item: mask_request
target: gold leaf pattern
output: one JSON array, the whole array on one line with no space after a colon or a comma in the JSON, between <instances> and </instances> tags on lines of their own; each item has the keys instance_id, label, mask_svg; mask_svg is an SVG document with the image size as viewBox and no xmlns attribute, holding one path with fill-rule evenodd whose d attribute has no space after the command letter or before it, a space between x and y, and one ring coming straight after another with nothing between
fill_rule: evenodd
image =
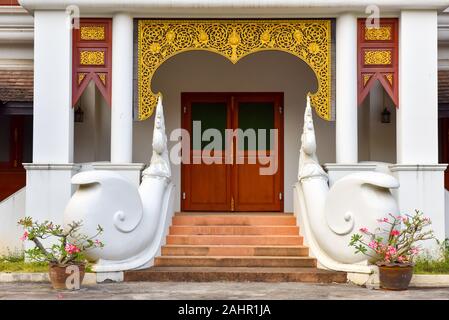
<instances>
[{"instance_id":1,"label":"gold leaf pattern","mask_svg":"<svg viewBox=\"0 0 449 320\"><path fill-rule=\"evenodd\" d=\"M331 20L306 20L139 20L138 25L138 102L139 120L145 120L151 116L156 105L158 94L153 93L151 89L152 78L158 68L168 59L180 53L193 50L205 50L219 54L229 59L232 63L236 63L242 58L253 53L266 50L277 50L290 53L305 61L314 72L318 81L318 88L316 93L310 93L312 104L320 117L327 120L331 120Z\"/></svg>"},{"instance_id":2,"label":"gold leaf pattern","mask_svg":"<svg viewBox=\"0 0 449 320\"><path fill-rule=\"evenodd\" d=\"M83 65L104 65L105 63L105 52L103 51L81 51L80 54L80 64Z\"/></svg>"},{"instance_id":3,"label":"gold leaf pattern","mask_svg":"<svg viewBox=\"0 0 449 320\"><path fill-rule=\"evenodd\" d=\"M103 26L81 26L80 34L81 40L92 41L100 41L105 40L105 27Z\"/></svg>"},{"instance_id":4,"label":"gold leaf pattern","mask_svg":"<svg viewBox=\"0 0 449 320\"><path fill-rule=\"evenodd\" d=\"M78 76L78 85L80 85L85 78L87 74L88 73L79 73Z\"/></svg>"},{"instance_id":5,"label":"gold leaf pattern","mask_svg":"<svg viewBox=\"0 0 449 320\"><path fill-rule=\"evenodd\" d=\"M393 85L393 74L391 73L389 73L385 75L385 77L388 81L390 84L391 85Z\"/></svg>"},{"instance_id":6,"label":"gold leaf pattern","mask_svg":"<svg viewBox=\"0 0 449 320\"><path fill-rule=\"evenodd\" d=\"M392 54L391 50L370 50L364 52L364 61L366 65L390 65L392 62Z\"/></svg>"},{"instance_id":7,"label":"gold leaf pattern","mask_svg":"<svg viewBox=\"0 0 449 320\"><path fill-rule=\"evenodd\" d=\"M378 28L370 27L365 27L365 40L372 41L388 41L392 39L392 27L390 26L382 26Z\"/></svg>"},{"instance_id":8,"label":"gold leaf pattern","mask_svg":"<svg viewBox=\"0 0 449 320\"><path fill-rule=\"evenodd\" d=\"M97 73L97 74L99 78L103 84L104 85L106 86L106 73Z\"/></svg>"},{"instance_id":9,"label":"gold leaf pattern","mask_svg":"<svg viewBox=\"0 0 449 320\"><path fill-rule=\"evenodd\" d=\"M372 76L372 74L364 74L363 77L364 87L365 87Z\"/></svg>"}]
</instances>

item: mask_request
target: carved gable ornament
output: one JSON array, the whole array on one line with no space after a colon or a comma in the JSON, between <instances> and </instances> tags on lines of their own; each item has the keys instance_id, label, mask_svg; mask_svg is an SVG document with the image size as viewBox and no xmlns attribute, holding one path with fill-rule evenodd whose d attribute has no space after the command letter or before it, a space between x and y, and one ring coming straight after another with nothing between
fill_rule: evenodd
<instances>
[{"instance_id":1,"label":"carved gable ornament","mask_svg":"<svg viewBox=\"0 0 449 320\"><path fill-rule=\"evenodd\" d=\"M331 120L331 20L325 19L315 20L139 20L137 36L138 50L138 66L137 75L138 93L137 100L139 121L148 119L152 114L157 104L158 95L151 90L151 81L158 67L170 58L180 53L193 50L203 50L212 52L222 55L235 64L242 58L250 54L266 50L274 50L283 51L294 55L306 62L316 75L318 86L317 92L310 94L312 104L320 117L327 120Z\"/></svg>"},{"instance_id":2,"label":"carved gable ornament","mask_svg":"<svg viewBox=\"0 0 449 320\"><path fill-rule=\"evenodd\" d=\"M378 79L396 106L399 106L399 101L398 87L399 83L398 72L398 19L380 19L380 24L378 28L365 26L365 19L359 19L358 24L358 103L361 104L368 95L376 80Z\"/></svg>"}]
</instances>

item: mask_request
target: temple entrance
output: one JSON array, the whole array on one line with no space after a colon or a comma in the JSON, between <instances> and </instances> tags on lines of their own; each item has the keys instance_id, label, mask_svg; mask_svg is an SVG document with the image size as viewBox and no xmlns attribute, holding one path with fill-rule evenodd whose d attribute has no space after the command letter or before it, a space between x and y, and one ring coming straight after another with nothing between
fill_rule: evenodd
<instances>
[{"instance_id":1,"label":"temple entrance","mask_svg":"<svg viewBox=\"0 0 449 320\"><path fill-rule=\"evenodd\" d=\"M190 144L183 144L183 158L188 151L188 163L183 162L181 171L182 177L181 207L183 211L283 211L283 93L183 93L181 99L183 128L189 132Z\"/></svg>"}]
</instances>

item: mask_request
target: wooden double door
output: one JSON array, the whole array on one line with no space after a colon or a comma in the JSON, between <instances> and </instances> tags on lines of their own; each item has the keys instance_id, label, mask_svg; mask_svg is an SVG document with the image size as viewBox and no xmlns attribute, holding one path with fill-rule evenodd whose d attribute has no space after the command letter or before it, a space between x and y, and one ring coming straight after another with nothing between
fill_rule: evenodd
<instances>
[{"instance_id":1,"label":"wooden double door","mask_svg":"<svg viewBox=\"0 0 449 320\"><path fill-rule=\"evenodd\" d=\"M181 174L181 207L183 211L283 211L283 93L183 93L181 98L182 126L189 133L188 138L183 138L182 149L183 158Z\"/></svg>"}]
</instances>

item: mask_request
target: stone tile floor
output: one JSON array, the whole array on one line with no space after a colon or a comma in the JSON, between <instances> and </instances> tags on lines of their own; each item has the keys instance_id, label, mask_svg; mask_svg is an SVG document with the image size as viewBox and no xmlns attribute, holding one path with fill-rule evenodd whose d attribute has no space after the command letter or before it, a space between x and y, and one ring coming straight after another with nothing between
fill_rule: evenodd
<instances>
[{"instance_id":1,"label":"stone tile floor","mask_svg":"<svg viewBox=\"0 0 449 320\"><path fill-rule=\"evenodd\" d=\"M282 300L295 299L375 299L426 299L449 299L449 288L418 289L413 288L407 291L399 292L372 290L348 284L316 284L294 283L241 283L219 282L206 283L152 282L138 282L134 283L114 283L84 286L81 290L72 292L62 292L54 291L48 283L0 283L0 299L69 299L81 300L88 299L128 299L147 300L160 299L164 300L171 299L192 299L196 300L211 299L230 299L234 300L249 299L261 300L268 299Z\"/></svg>"}]
</instances>

